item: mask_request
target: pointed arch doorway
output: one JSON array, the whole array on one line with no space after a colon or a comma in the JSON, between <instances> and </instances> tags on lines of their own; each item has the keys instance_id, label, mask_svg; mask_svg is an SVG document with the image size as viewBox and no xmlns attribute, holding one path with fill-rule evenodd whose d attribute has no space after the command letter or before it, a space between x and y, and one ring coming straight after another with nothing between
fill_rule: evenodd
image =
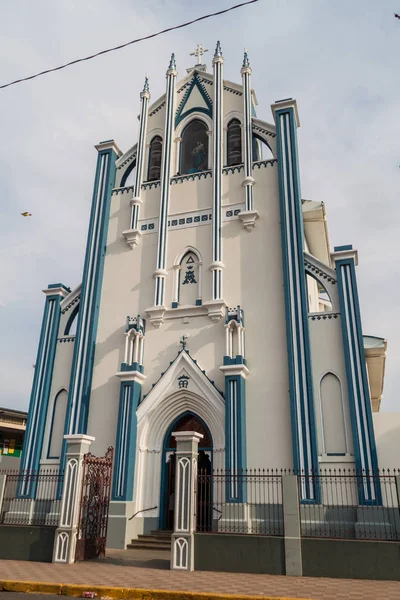
<instances>
[{"instance_id":1,"label":"pointed arch doorway","mask_svg":"<svg viewBox=\"0 0 400 600\"><path fill-rule=\"evenodd\" d=\"M176 441L172 434L173 432L182 431L194 431L203 435L203 438L199 444L198 470L203 472L211 474L212 470L213 454L213 444L211 434L208 427L201 418L194 413L187 411L181 415L171 424L166 433L164 439L162 457L162 466L160 500L160 511L159 530L172 531L174 526L174 511L175 495L176 473ZM210 494L210 489L202 491L203 502L205 498L204 494ZM207 527L209 523L200 523L203 529Z\"/></svg>"}]
</instances>

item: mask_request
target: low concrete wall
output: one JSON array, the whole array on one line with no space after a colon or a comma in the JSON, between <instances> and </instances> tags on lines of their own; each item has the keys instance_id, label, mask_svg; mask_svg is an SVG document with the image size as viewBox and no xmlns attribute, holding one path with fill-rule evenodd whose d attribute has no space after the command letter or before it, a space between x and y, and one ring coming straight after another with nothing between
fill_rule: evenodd
<instances>
[{"instance_id":1,"label":"low concrete wall","mask_svg":"<svg viewBox=\"0 0 400 600\"><path fill-rule=\"evenodd\" d=\"M9 525L0 525L0 560L6 559L15 560L22 560L44 562L51 562L52 560L54 539L56 527L42 527Z\"/></svg>"},{"instance_id":2,"label":"low concrete wall","mask_svg":"<svg viewBox=\"0 0 400 600\"><path fill-rule=\"evenodd\" d=\"M285 574L284 538L252 535L206 534L195 533L194 538L195 570L253 573L274 574L280 575Z\"/></svg>"},{"instance_id":3,"label":"low concrete wall","mask_svg":"<svg viewBox=\"0 0 400 600\"><path fill-rule=\"evenodd\" d=\"M379 580L400 580L400 542L320 539L306 539L302 538L302 553L303 575L306 576Z\"/></svg>"}]
</instances>

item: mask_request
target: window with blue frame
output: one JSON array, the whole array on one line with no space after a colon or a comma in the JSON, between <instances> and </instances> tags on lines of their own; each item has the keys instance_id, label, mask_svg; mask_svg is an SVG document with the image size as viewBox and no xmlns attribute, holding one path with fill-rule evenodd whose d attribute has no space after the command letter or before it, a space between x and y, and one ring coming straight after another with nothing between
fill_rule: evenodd
<instances>
[{"instance_id":1,"label":"window with blue frame","mask_svg":"<svg viewBox=\"0 0 400 600\"><path fill-rule=\"evenodd\" d=\"M180 174L188 174L203 171L208 169L208 129L205 123L199 120L193 120L187 125L182 134L180 169Z\"/></svg>"}]
</instances>

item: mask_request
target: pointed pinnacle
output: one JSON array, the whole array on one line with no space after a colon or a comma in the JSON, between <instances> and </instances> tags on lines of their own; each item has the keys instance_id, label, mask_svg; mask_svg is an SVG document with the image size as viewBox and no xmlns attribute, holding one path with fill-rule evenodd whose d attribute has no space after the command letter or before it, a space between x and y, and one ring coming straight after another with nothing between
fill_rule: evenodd
<instances>
[{"instance_id":1,"label":"pointed pinnacle","mask_svg":"<svg viewBox=\"0 0 400 600\"><path fill-rule=\"evenodd\" d=\"M146 75L144 85L143 92L149 92L149 81L147 76Z\"/></svg>"},{"instance_id":2,"label":"pointed pinnacle","mask_svg":"<svg viewBox=\"0 0 400 600\"><path fill-rule=\"evenodd\" d=\"M247 49L245 47L244 52L243 64L242 67L249 67L250 65L248 57Z\"/></svg>"},{"instance_id":3,"label":"pointed pinnacle","mask_svg":"<svg viewBox=\"0 0 400 600\"><path fill-rule=\"evenodd\" d=\"M170 62L169 67L169 69L176 69L176 64L175 55L176 54L172 53Z\"/></svg>"},{"instance_id":4,"label":"pointed pinnacle","mask_svg":"<svg viewBox=\"0 0 400 600\"><path fill-rule=\"evenodd\" d=\"M220 43L220 41L217 41L216 49L215 52L214 57L218 57L222 56L222 51Z\"/></svg>"}]
</instances>

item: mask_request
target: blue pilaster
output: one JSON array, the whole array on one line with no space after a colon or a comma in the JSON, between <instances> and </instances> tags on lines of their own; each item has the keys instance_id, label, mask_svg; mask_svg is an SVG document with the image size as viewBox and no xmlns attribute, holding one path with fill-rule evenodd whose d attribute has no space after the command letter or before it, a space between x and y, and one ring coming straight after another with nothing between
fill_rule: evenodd
<instances>
[{"instance_id":1,"label":"blue pilaster","mask_svg":"<svg viewBox=\"0 0 400 600\"><path fill-rule=\"evenodd\" d=\"M318 454L315 421L311 359L308 324L308 312L306 278L303 263L304 240L296 129L298 125L297 104L292 99L275 103L272 107L276 122L281 225L281 234L284 280L286 323L289 377L294 465L295 470L306 473L318 473ZM319 491L313 478L306 478L301 488L301 498L304 501L314 502L319 500Z\"/></svg>"},{"instance_id":2,"label":"blue pilaster","mask_svg":"<svg viewBox=\"0 0 400 600\"><path fill-rule=\"evenodd\" d=\"M132 501L133 497L136 455L137 423L136 411L141 398L142 384L135 377L135 372L131 373L125 372L127 379L121 381L117 431L115 449L116 447L113 478L112 500L119 501Z\"/></svg>"},{"instance_id":3,"label":"blue pilaster","mask_svg":"<svg viewBox=\"0 0 400 600\"><path fill-rule=\"evenodd\" d=\"M357 257L357 253L351 245L335 247L332 257L335 262L338 286L342 329L342 335L345 359L349 401L356 469L361 474L373 474L378 472L378 462L373 424L371 400L365 359L359 301L355 268ZM382 504L381 491L378 478L365 477L363 484L358 487L360 504Z\"/></svg>"},{"instance_id":4,"label":"blue pilaster","mask_svg":"<svg viewBox=\"0 0 400 600\"><path fill-rule=\"evenodd\" d=\"M99 308L105 259L111 194L115 179L115 161L120 156L120 152L113 140L97 144L98 157L86 251L82 282L81 300L80 305L69 389L69 395L65 434L86 433L88 417L96 339L97 333ZM64 442L62 453L61 466L65 465L65 455L66 447Z\"/></svg>"},{"instance_id":5,"label":"blue pilaster","mask_svg":"<svg viewBox=\"0 0 400 600\"><path fill-rule=\"evenodd\" d=\"M242 373L243 369L239 367L230 371L225 371L225 421L226 443L226 468L229 475L226 485L226 502L246 502L246 489L242 475L247 466L246 455L246 436L245 379Z\"/></svg>"},{"instance_id":6,"label":"blue pilaster","mask_svg":"<svg viewBox=\"0 0 400 600\"><path fill-rule=\"evenodd\" d=\"M50 284L44 292L46 296L46 300L35 367L35 371L30 401L27 426L24 441L22 456L21 469L29 471L37 471L40 466L45 423L48 407L59 326L61 312L60 305L63 298L71 291L61 284ZM23 497L30 498L35 498L37 480L28 478L19 485L18 494Z\"/></svg>"},{"instance_id":7,"label":"blue pilaster","mask_svg":"<svg viewBox=\"0 0 400 600\"><path fill-rule=\"evenodd\" d=\"M226 502L246 502L246 488L242 475L247 466L246 455L246 395L245 383L249 371L245 363L244 332L244 311L238 306L234 308L227 308L225 321L226 333L226 351L223 366L219 367L225 376L225 438L226 442L225 463L226 469L229 474L226 484Z\"/></svg>"}]
</instances>

